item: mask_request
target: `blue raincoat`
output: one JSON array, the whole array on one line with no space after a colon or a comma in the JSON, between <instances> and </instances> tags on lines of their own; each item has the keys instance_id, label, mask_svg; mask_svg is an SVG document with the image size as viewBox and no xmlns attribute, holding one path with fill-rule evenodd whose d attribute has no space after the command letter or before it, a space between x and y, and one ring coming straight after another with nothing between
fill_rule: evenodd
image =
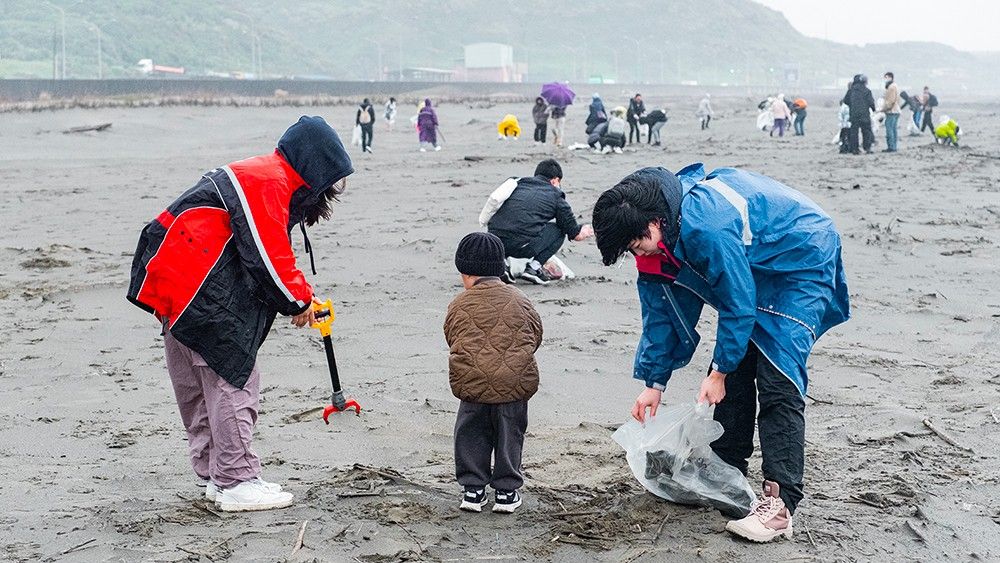
<instances>
[{"instance_id":1,"label":"blue raincoat","mask_svg":"<svg viewBox=\"0 0 1000 563\"><path fill-rule=\"evenodd\" d=\"M695 328L705 303L718 310L718 331L712 366L724 374L735 371L751 342L805 395L807 388L806 361L816 340L830 328L849 319L849 296L841 256L841 239L831 219L821 208L801 193L761 174L730 168L717 169L707 176L701 163L688 166L676 174L682 185L679 240L672 251L682 264L675 281L655 281L643 274L637 283L642 311L643 330L634 362L634 377L644 381L648 387L663 390L673 371L688 364L700 339Z\"/></svg>"}]
</instances>

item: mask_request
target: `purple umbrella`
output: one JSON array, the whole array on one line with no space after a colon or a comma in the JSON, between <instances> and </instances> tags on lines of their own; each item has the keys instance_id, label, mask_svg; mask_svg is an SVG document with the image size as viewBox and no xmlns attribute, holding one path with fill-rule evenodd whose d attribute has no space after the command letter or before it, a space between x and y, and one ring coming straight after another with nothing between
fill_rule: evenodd
<instances>
[{"instance_id":1,"label":"purple umbrella","mask_svg":"<svg viewBox=\"0 0 1000 563\"><path fill-rule=\"evenodd\" d=\"M567 84L556 82L545 84L542 87L540 96L546 100L550 105L564 107L572 104L576 94L569 88Z\"/></svg>"}]
</instances>

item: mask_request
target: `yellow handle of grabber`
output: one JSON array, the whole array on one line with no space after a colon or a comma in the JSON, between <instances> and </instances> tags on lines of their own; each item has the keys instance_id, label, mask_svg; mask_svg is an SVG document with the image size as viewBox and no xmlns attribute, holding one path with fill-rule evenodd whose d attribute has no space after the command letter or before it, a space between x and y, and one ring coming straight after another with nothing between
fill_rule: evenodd
<instances>
[{"instance_id":1,"label":"yellow handle of grabber","mask_svg":"<svg viewBox=\"0 0 1000 563\"><path fill-rule=\"evenodd\" d=\"M335 319L335 313L330 298L322 302L313 301L312 306L317 321L309 326L312 328L318 329L323 337L327 337L331 335L332 329L332 324Z\"/></svg>"}]
</instances>

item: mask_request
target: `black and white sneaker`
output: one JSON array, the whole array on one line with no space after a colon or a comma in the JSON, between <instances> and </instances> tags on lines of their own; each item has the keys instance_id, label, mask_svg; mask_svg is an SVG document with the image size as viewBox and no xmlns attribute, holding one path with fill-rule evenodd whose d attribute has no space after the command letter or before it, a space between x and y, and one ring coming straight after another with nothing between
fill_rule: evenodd
<instances>
[{"instance_id":1,"label":"black and white sneaker","mask_svg":"<svg viewBox=\"0 0 1000 563\"><path fill-rule=\"evenodd\" d=\"M511 514L522 504L522 500L519 494L516 490L512 491L501 491L497 490L495 494L495 502L492 509L493 513L498 513Z\"/></svg>"},{"instance_id":2,"label":"black and white sneaker","mask_svg":"<svg viewBox=\"0 0 1000 563\"><path fill-rule=\"evenodd\" d=\"M528 265L520 276L523 279L525 279L535 284L544 285L553 280L544 267L540 268L536 268Z\"/></svg>"},{"instance_id":3,"label":"black and white sneaker","mask_svg":"<svg viewBox=\"0 0 1000 563\"><path fill-rule=\"evenodd\" d=\"M505 284L514 284L515 282L510 270L510 266L509 259L505 259L504 263L504 267L502 272L500 278Z\"/></svg>"},{"instance_id":4,"label":"black and white sneaker","mask_svg":"<svg viewBox=\"0 0 1000 563\"><path fill-rule=\"evenodd\" d=\"M485 488L481 489L466 487L463 496L462 502L459 508L464 511L480 513L485 505L488 504L488 500Z\"/></svg>"}]
</instances>

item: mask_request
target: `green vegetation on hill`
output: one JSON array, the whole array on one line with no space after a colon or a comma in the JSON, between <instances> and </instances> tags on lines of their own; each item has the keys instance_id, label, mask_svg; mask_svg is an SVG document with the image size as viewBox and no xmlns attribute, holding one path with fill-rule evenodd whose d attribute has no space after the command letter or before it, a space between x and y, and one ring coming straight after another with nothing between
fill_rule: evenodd
<instances>
[{"instance_id":1,"label":"green vegetation on hill","mask_svg":"<svg viewBox=\"0 0 1000 563\"><path fill-rule=\"evenodd\" d=\"M748 0L623 0L614 4L585 0L543 0L535 3L512 0L412 0L408 2L303 0L292 2L269 0L174 0L169 2L144 0L0 0L0 77L53 77L53 56L61 53L59 6L66 12L66 75L70 78L98 77L97 28L101 30L105 77L138 76L137 60L150 57L157 64L185 67L190 74L253 72L254 30L259 38L264 76L324 77L353 80L377 79L379 64L390 70L414 66L452 69L461 62L463 44L485 41L513 44L517 61L527 65L526 79L538 82L561 78L580 83L594 75L623 82L782 85L786 71L797 70L801 87L831 86L858 72L867 72L876 84L883 70L894 70L903 84L947 83L946 88L997 89L1000 85L998 56L977 56L934 43L903 43L855 47L806 37L795 31L780 13Z\"/></svg>"}]
</instances>

